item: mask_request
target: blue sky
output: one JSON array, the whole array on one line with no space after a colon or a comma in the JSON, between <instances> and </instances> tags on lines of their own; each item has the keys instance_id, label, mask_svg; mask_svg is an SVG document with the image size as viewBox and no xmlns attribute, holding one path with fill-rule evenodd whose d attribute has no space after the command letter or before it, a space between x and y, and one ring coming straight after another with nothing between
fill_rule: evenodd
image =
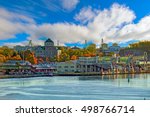
<instances>
[{"instance_id":1,"label":"blue sky","mask_svg":"<svg viewBox=\"0 0 150 117\"><path fill-rule=\"evenodd\" d=\"M35 45L43 44L43 37L50 37L56 44L59 39L60 45L74 46L74 45L82 47L85 41L86 40L100 45L102 37L106 43L110 43L117 42L122 46L126 46L130 43L139 41L144 40L150 40L150 28L146 25L150 24L150 13L149 0L141 0L143 1L135 0L106 0L108 1L100 0L0 0L0 25L1 23L0 30L0 45L6 45L10 46L21 45L26 45L28 42L28 40L32 40Z\"/></svg>"}]
</instances>

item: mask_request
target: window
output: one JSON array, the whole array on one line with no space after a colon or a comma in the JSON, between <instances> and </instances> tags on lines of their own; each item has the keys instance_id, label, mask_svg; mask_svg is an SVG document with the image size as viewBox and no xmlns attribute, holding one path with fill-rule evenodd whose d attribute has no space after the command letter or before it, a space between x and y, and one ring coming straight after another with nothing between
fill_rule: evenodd
<instances>
[{"instance_id":1,"label":"window","mask_svg":"<svg viewBox=\"0 0 150 117\"><path fill-rule=\"evenodd\" d=\"M64 68L68 68L68 66L64 66Z\"/></svg>"}]
</instances>

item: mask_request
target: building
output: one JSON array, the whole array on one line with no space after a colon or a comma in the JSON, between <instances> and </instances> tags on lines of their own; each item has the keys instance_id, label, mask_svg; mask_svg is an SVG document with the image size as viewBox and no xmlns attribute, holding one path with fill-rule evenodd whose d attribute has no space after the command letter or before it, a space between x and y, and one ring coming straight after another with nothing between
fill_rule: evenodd
<instances>
[{"instance_id":1,"label":"building","mask_svg":"<svg viewBox=\"0 0 150 117\"><path fill-rule=\"evenodd\" d=\"M56 56L57 56L57 49L54 45L54 43L51 39L47 39L44 44L45 52L45 57L49 57L52 58Z\"/></svg>"},{"instance_id":2,"label":"building","mask_svg":"<svg viewBox=\"0 0 150 117\"><path fill-rule=\"evenodd\" d=\"M113 43L113 45L109 47L107 43L104 43L103 38L101 44L100 48L100 52L102 52L106 55L109 55L107 54L112 53L119 54L119 52L121 48L117 43Z\"/></svg>"},{"instance_id":3,"label":"building","mask_svg":"<svg viewBox=\"0 0 150 117\"><path fill-rule=\"evenodd\" d=\"M117 43L114 43L113 45L109 47L109 51L115 53L115 54L119 54L119 52L121 48Z\"/></svg>"},{"instance_id":4,"label":"building","mask_svg":"<svg viewBox=\"0 0 150 117\"><path fill-rule=\"evenodd\" d=\"M36 46L34 49L35 56L38 57L45 57L45 47L41 46Z\"/></svg>"},{"instance_id":5,"label":"building","mask_svg":"<svg viewBox=\"0 0 150 117\"><path fill-rule=\"evenodd\" d=\"M99 61L99 57L97 56L95 57L79 57L79 59L77 61L77 71L80 72L97 72L97 69L98 71L97 65Z\"/></svg>"},{"instance_id":6,"label":"building","mask_svg":"<svg viewBox=\"0 0 150 117\"><path fill-rule=\"evenodd\" d=\"M15 50L19 52L23 51L30 50L33 48L29 46L25 46L17 45L14 47Z\"/></svg>"},{"instance_id":7,"label":"building","mask_svg":"<svg viewBox=\"0 0 150 117\"><path fill-rule=\"evenodd\" d=\"M32 71L36 74L49 75L53 75L53 74L56 70L56 64L54 63L42 63L44 64L33 65Z\"/></svg>"},{"instance_id":8,"label":"building","mask_svg":"<svg viewBox=\"0 0 150 117\"><path fill-rule=\"evenodd\" d=\"M47 58L45 57L52 58L56 56L57 56L57 48L58 47L54 46L54 42L49 38L44 42L44 46L31 46L33 45L31 41L30 40L28 46L22 46L18 45L14 47L15 50L21 52L19 51L23 51L30 50L34 52L36 57L42 57Z\"/></svg>"},{"instance_id":9,"label":"building","mask_svg":"<svg viewBox=\"0 0 150 117\"><path fill-rule=\"evenodd\" d=\"M8 61L4 63L0 66L0 69L3 69L4 70L6 74L27 74L31 73L31 68L32 66L30 62L26 61L18 60L19 61L15 60L11 60L9 61Z\"/></svg>"},{"instance_id":10,"label":"building","mask_svg":"<svg viewBox=\"0 0 150 117\"><path fill-rule=\"evenodd\" d=\"M76 46L72 47L71 49L75 50L79 50L80 48Z\"/></svg>"},{"instance_id":11,"label":"building","mask_svg":"<svg viewBox=\"0 0 150 117\"><path fill-rule=\"evenodd\" d=\"M2 64L8 66L12 66L15 65L13 66L18 65L27 65L31 66L31 63L27 61L19 60L10 60Z\"/></svg>"},{"instance_id":12,"label":"building","mask_svg":"<svg viewBox=\"0 0 150 117\"><path fill-rule=\"evenodd\" d=\"M77 72L77 61L75 60L73 61L61 62L57 62L57 73L72 73Z\"/></svg>"},{"instance_id":13,"label":"building","mask_svg":"<svg viewBox=\"0 0 150 117\"><path fill-rule=\"evenodd\" d=\"M39 46L35 47L33 51L35 52L35 56L38 57L43 57L47 58L45 57L52 58L56 56L57 56L57 49L54 45L54 43L50 38L48 39L44 42L44 46Z\"/></svg>"}]
</instances>

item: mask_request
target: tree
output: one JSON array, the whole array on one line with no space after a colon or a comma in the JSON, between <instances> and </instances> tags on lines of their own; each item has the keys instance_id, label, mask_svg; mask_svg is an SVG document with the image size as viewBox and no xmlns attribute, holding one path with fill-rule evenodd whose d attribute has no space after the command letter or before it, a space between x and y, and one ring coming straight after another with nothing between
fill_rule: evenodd
<instances>
[{"instance_id":1,"label":"tree","mask_svg":"<svg viewBox=\"0 0 150 117\"><path fill-rule=\"evenodd\" d=\"M30 62L32 64L37 64L37 61L38 63L36 56L35 58L34 53L29 50L28 50L24 52L24 56L25 60Z\"/></svg>"},{"instance_id":2,"label":"tree","mask_svg":"<svg viewBox=\"0 0 150 117\"><path fill-rule=\"evenodd\" d=\"M77 56L76 55L72 55L74 56L71 56L71 60L77 60Z\"/></svg>"},{"instance_id":3,"label":"tree","mask_svg":"<svg viewBox=\"0 0 150 117\"><path fill-rule=\"evenodd\" d=\"M44 62L43 58L37 58L38 63L43 63Z\"/></svg>"},{"instance_id":4,"label":"tree","mask_svg":"<svg viewBox=\"0 0 150 117\"><path fill-rule=\"evenodd\" d=\"M0 63L2 63L6 61L6 57L4 55L0 54Z\"/></svg>"},{"instance_id":5,"label":"tree","mask_svg":"<svg viewBox=\"0 0 150 117\"><path fill-rule=\"evenodd\" d=\"M21 60L23 59L19 56L21 55L18 55L14 56L10 59L13 60Z\"/></svg>"},{"instance_id":6,"label":"tree","mask_svg":"<svg viewBox=\"0 0 150 117\"><path fill-rule=\"evenodd\" d=\"M103 52L102 52L98 53L99 58L100 57L103 57L104 56Z\"/></svg>"},{"instance_id":7,"label":"tree","mask_svg":"<svg viewBox=\"0 0 150 117\"><path fill-rule=\"evenodd\" d=\"M91 53L96 54L96 44L90 44L86 49Z\"/></svg>"},{"instance_id":8,"label":"tree","mask_svg":"<svg viewBox=\"0 0 150 117\"><path fill-rule=\"evenodd\" d=\"M91 55L89 54L85 54L82 56L87 57L91 57Z\"/></svg>"},{"instance_id":9,"label":"tree","mask_svg":"<svg viewBox=\"0 0 150 117\"><path fill-rule=\"evenodd\" d=\"M66 53L62 53L60 56L60 59L59 59L61 62L68 61L70 60L70 56Z\"/></svg>"}]
</instances>

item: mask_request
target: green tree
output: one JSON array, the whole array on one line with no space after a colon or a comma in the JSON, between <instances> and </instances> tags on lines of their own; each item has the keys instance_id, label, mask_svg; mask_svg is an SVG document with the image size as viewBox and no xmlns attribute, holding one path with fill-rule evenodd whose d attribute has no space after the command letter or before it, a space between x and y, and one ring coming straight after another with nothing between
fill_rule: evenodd
<instances>
[{"instance_id":1,"label":"green tree","mask_svg":"<svg viewBox=\"0 0 150 117\"><path fill-rule=\"evenodd\" d=\"M91 53L96 54L96 44L90 44L89 47L88 45L86 49Z\"/></svg>"}]
</instances>

